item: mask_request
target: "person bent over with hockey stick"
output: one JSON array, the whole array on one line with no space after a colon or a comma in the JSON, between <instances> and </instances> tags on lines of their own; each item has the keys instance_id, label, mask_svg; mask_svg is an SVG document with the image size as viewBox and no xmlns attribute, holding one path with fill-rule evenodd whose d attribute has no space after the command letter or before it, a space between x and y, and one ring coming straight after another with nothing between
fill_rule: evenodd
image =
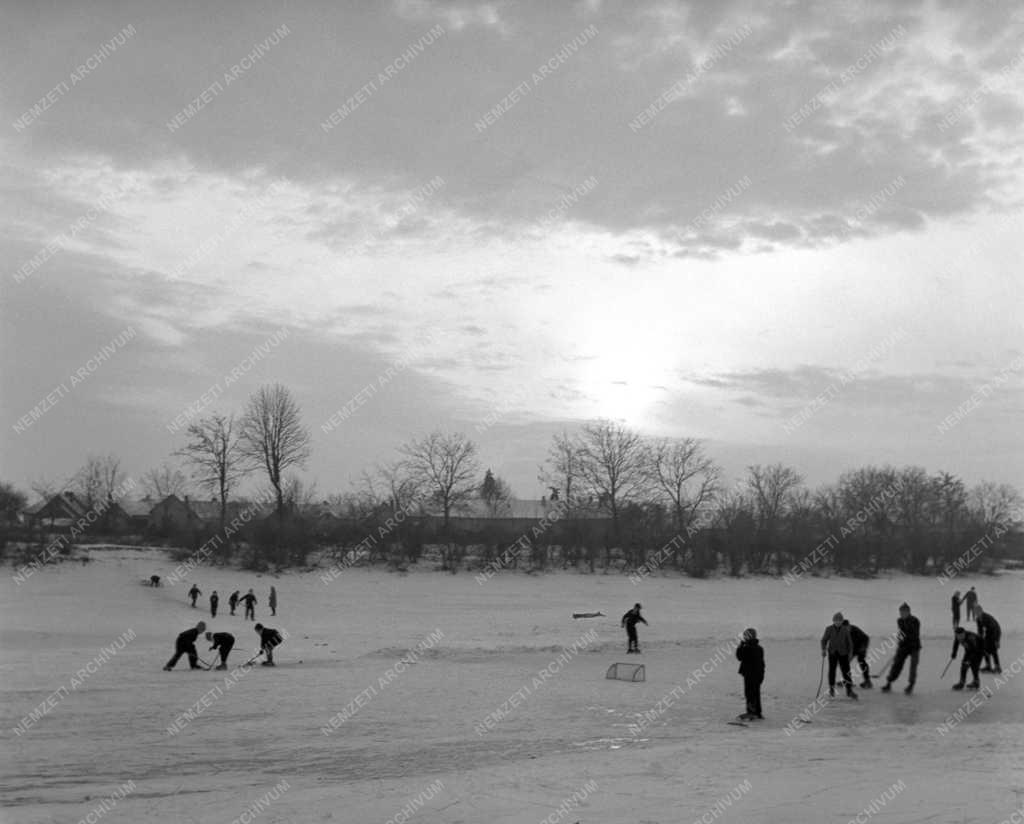
<instances>
[{"instance_id":1,"label":"person bent over with hockey stick","mask_svg":"<svg viewBox=\"0 0 1024 824\"><path fill-rule=\"evenodd\" d=\"M198 661L198 656L195 645L199 635L206 630L206 622L200 621L194 628L180 633L176 640L175 653L165 666L164 671L171 671L182 656L187 654L192 671L200 668Z\"/></svg>"},{"instance_id":2,"label":"person bent over with hockey stick","mask_svg":"<svg viewBox=\"0 0 1024 824\"><path fill-rule=\"evenodd\" d=\"M746 703L746 712L739 716L739 720L745 721L754 720L763 720L761 701L761 686L763 682L765 671L764 652L758 641L755 628L747 628L743 633L742 640L736 651L736 657L740 661L739 674L744 678L744 691Z\"/></svg>"},{"instance_id":3,"label":"person bent over with hockey stick","mask_svg":"<svg viewBox=\"0 0 1024 824\"><path fill-rule=\"evenodd\" d=\"M869 689L873 687L870 674L870 667L867 661L867 656L870 640L869 636L857 626L849 624L849 620L844 620L844 624L848 624L849 628L853 652L853 657L858 663L863 679L859 686L863 689Z\"/></svg>"},{"instance_id":4,"label":"person bent over with hockey stick","mask_svg":"<svg viewBox=\"0 0 1024 824\"><path fill-rule=\"evenodd\" d=\"M223 632L219 633L205 632L206 640L212 643L210 650L219 650L221 663L215 669L222 670L228 669L226 663L229 654L233 648L235 641L233 634Z\"/></svg>"},{"instance_id":5,"label":"person bent over with hockey stick","mask_svg":"<svg viewBox=\"0 0 1024 824\"><path fill-rule=\"evenodd\" d=\"M640 653L638 645L638 639L636 627L637 622L641 622L647 625L646 620L640 615L641 604L636 603L634 607L623 615L620 626L626 627L628 643L627 653Z\"/></svg>"},{"instance_id":6,"label":"person bent over with hockey stick","mask_svg":"<svg viewBox=\"0 0 1024 824\"><path fill-rule=\"evenodd\" d=\"M904 691L908 695L912 693L916 678L921 647L920 636L920 620L912 615L909 605L905 602L898 607L900 616L897 621L899 641L892 665L887 678L886 684L881 688L881 692L890 692L892 683L900 676L905 661L909 656L910 662L908 684Z\"/></svg>"},{"instance_id":7,"label":"person bent over with hockey stick","mask_svg":"<svg viewBox=\"0 0 1024 824\"><path fill-rule=\"evenodd\" d=\"M273 649L282 643L284 639L276 629L264 627L263 625L258 623L254 628L256 632L260 635L261 652L266 655L266 660L261 664L264 666L275 666L273 659Z\"/></svg>"},{"instance_id":8,"label":"person bent over with hockey stick","mask_svg":"<svg viewBox=\"0 0 1024 824\"><path fill-rule=\"evenodd\" d=\"M850 632L849 623L845 621L841 612L834 613L832 624L827 626L821 639L821 649L822 657L828 656L828 671L829 697L835 697L836 672L837 664L841 672L842 683L849 698L857 700L858 696L853 689L852 679L850 671L850 658L853 651L853 647Z\"/></svg>"},{"instance_id":9,"label":"person bent over with hockey stick","mask_svg":"<svg viewBox=\"0 0 1024 824\"><path fill-rule=\"evenodd\" d=\"M959 646L963 645L964 655L961 666L959 682L953 685L952 690L964 690L966 673L970 670L972 675L972 682L967 685L967 689L976 689L980 688L979 675L979 669L983 655L983 649L982 640L977 634L967 631L962 627L958 627L955 632L955 639L950 659L956 659Z\"/></svg>"},{"instance_id":10,"label":"person bent over with hockey stick","mask_svg":"<svg viewBox=\"0 0 1024 824\"><path fill-rule=\"evenodd\" d=\"M999 623L994 616L984 610L979 603L976 608L978 634L981 640L984 660L982 671L998 674L1002 673L998 652L1000 646L1001 628Z\"/></svg>"}]
</instances>

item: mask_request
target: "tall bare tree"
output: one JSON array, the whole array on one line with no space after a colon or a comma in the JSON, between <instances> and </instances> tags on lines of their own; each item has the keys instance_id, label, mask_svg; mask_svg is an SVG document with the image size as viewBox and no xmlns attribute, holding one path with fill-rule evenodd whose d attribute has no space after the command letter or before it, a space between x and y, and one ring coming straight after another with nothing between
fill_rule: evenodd
<instances>
[{"instance_id":1,"label":"tall bare tree","mask_svg":"<svg viewBox=\"0 0 1024 824\"><path fill-rule=\"evenodd\" d=\"M655 494L663 500L673 514L674 524L677 533L684 531L696 518L701 509L714 500L719 486L720 470L706 454L700 441L692 438L660 439L650 445L648 465L651 474Z\"/></svg>"},{"instance_id":2,"label":"tall bare tree","mask_svg":"<svg viewBox=\"0 0 1024 824\"><path fill-rule=\"evenodd\" d=\"M240 451L253 467L262 467L275 491L278 520L284 519L285 503L283 486L284 474L291 467L304 467L311 453L311 438L309 430L302 423L300 409L288 389L279 383L261 387L250 397L240 423Z\"/></svg>"},{"instance_id":3,"label":"tall bare tree","mask_svg":"<svg viewBox=\"0 0 1024 824\"><path fill-rule=\"evenodd\" d=\"M779 525L804 479L793 469L777 463L769 466L753 465L748 468L747 486L753 502L758 534L752 554L751 569L758 572L763 571L771 556L779 551L777 541Z\"/></svg>"},{"instance_id":4,"label":"tall bare tree","mask_svg":"<svg viewBox=\"0 0 1024 824\"><path fill-rule=\"evenodd\" d=\"M185 474L179 469L164 462L159 467L150 470L142 476L143 491L146 495L158 501L162 500L170 495L183 496L188 491L188 480Z\"/></svg>"},{"instance_id":5,"label":"tall bare tree","mask_svg":"<svg viewBox=\"0 0 1024 824\"><path fill-rule=\"evenodd\" d=\"M607 511L611 517L613 532L616 542L621 539L620 518L624 505L642 500L649 488L648 451L641 436L618 423L606 420L599 420L583 425L579 441L580 457L579 469L584 488L593 496L599 506Z\"/></svg>"},{"instance_id":6,"label":"tall bare tree","mask_svg":"<svg viewBox=\"0 0 1024 824\"><path fill-rule=\"evenodd\" d=\"M237 424L233 415L214 414L189 424L187 432L188 443L174 454L186 459L193 470L193 477L200 486L218 498L220 505L220 527L223 532L226 523L227 507L230 494L244 474Z\"/></svg>"},{"instance_id":7,"label":"tall bare tree","mask_svg":"<svg viewBox=\"0 0 1024 824\"><path fill-rule=\"evenodd\" d=\"M537 479L551 490L551 499L560 501L563 507L571 511L576 504L581 485L582 447L579 438L563 432L554 436L545 462Z\"/></svg>"},{"instance_id":8,"label":"tall bare tree","mask_svg":"<svg viewBox=\"0 0 1024 824\"><path fill-rule=\"evenodd\" d=\"M475 480L479 473L476 445L462 434L435 432L411 441L399 449L405 458L405 466L411 479L420 486L424 493L431 495L442 512L443 528L447 530L451 513L477 494L477 485Z\"/></svg>"},{"instance_id":9,"label":"tall bare tree","mask_svg":"<svg viewBox=\"0 0 1024 824\"><path fill-rule=\"evenodd\" d=\"M83 465L76 473L72 480L72 485L82 498L87 508L91 509L98 506L105 506L122 496L121 488L122 476L120 469L120 459L112 454L103 456L89 455Z\"/></svg>"}]
</instances>

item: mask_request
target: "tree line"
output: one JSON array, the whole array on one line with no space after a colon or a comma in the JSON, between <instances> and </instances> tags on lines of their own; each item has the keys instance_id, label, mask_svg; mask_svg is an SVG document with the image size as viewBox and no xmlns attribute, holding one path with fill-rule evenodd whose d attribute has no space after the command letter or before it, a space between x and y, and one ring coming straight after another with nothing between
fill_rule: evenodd
<instances>
[{"instance_id":1,"label":"tree line","mask_svg":"<svg viewBox=\"0 0 1024 824\"><path fill-rule=\"evenodd\" d=\"M297 475L311 455L311 435L288 388L277 384L259 387L240 414L212 414L189 423L184 442L173 454L188 472L166 463L142 476L143 490L155 500L196 487L219 504L219 533L228 526L229 505L245 477L265 478L276 517L250 524L236 541L223 542L216 559L226 563L241 544L241 562L252 567L300 565L318 547L347 563L388 563L399 569L432 553L450 572L473 567L642 571L675 570L698 578L712 573L797 575L806 573L875 574L886 568L921 573L958 562L957 570L978 569L988 560L1021 553L1022 497L1011 485L984 482L969 488L953 474L908 467L868 466L843 473L835 483L810 490L797 470L780 464L749 466L744 476L729 486L702 442L694 438L649 438L615 421L595 420L554 436L538 472L544 512L532 524L514 516L509 483L480 464L476 443L462 433L434 431L398 446L396 458L364 472L351 491L323 498ZM69 483L87 507L114 495L123 478L116 456L90 457ZM24 509L25 495L0 483L0 513ZM44 499L59 490L43 481L32 487ZM208 535L195 533L186 541L194 549Z\"/></svg>"}]
</instances>

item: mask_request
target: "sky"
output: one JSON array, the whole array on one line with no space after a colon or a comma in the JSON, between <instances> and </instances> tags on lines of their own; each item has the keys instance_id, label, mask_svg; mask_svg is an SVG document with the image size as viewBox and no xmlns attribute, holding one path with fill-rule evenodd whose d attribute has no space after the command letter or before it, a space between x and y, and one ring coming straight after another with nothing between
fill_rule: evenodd
<instances>
[{"instance_id":1,"label":"sky","mask_svg":"<svg viewBox=\"0 0 1024 824\"><path fill-rule=\"evenodd\" d=\"M158 466L185 443L183 421L214 412L238 412L259 385L279 382L291 389L312 434L312 456L301 476L325 495L349 491L366 469L395 458L400 444L435 429L463 432L477 442L480 459L523 497L540 497L537 474L553 435L596 418L613 419L650 436L699 438L731 477L752 463L784 462L816 486L864 464L911 465L1024 487L1024 282L1018 270L1024 255L1024 10L1012 2L487 2L158 2L67 4L12 0L0 39L0 412L0 478L24 489L39 479L66 480L89 454L116 454L132 477Z\"/></svg>"}]
</instances>

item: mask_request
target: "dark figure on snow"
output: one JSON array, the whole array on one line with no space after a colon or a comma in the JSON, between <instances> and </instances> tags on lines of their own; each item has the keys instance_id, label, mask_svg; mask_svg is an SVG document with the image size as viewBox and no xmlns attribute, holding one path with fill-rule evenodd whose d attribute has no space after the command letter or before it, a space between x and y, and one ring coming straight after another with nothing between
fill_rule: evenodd
<instances>
[{"instance_id":1,"label":"dark figure on snow","mask_svg":"<svg viewBox=\"0 0 1024 824\"><path fill-rule=\"evenodd\" d=\"M984 661L983 672L993 672L997 674L1002 673L998 652L1001 636L1001 628L997 620L990 613L985 612L979 604L976 609L978 635L981 639Z\"/></svg>"},{"instance_id":2,"label":"dark figure on snow","mask_svg":"<svg viewBox=\"0 0 1024 824\"><path fill-rule=\"evenodd\" d=\"M844 620L844 624L849 626L850 637L853 651L852 656L858 663L863 679L859 686L863 689L869 689L873 687L870 675L870 667L867 660L867 655L870 639L866 633L855 625L850 625L848 620Z\"/></svg>"},{"instance_id":3,"label":"dark figure on snow","mask_svg":"<svg viewBox=\"0 0 1024 824\"><path fill-rule=\"evenodd\" d=\"M983 653L983 647L982 640L977 634L967 631L962 627L958 627L955 632L955 638L950 659L956 659L959 646L963 645L964 653L959 680L951 689L958 690L964 689L966 675L969 669L972 675L972 682L966 685L968 689L976 689L980 688L979 677L979 669Z\"/></svg>"},{"instance_id":4,"label":"dark figure on snow","mask_svg":"<svg viewBox=\"0 0 1024 824\"><path fill-rule=\"evenodd\" d=\"M235 590L229 597L229 601L230 613L233 617L235 615L235 611L239 600L239 591Z\"/></svg>"},{"instance_id":5,"label":"dark figure on snow","mask_svg":"<svg viewBox=\"0 0 1024 824\"><path fill-rule=\"evenodd\" d=\"M152 575L150 578L150 583L151 587L160 587L160 576L156 575Z\"/></svg>"},{"instance_id":6,"label":"dark figure on snow","mask_svg":"<svg viewBox=\"0 0 1024 824\"><path fill-rule=\"evenodd\" d=\"M215 618L217 614L217 611L219 603L219 597L216 590L211 593L210 599L210 603L211 617Z\"/></svg>"},{"instance_id":7,"label":"dark figure on snow","mask_svg":"<svg viewBox=\"0 0 1024 824\"><path fill-rule=\"evenodd\" d=\"M201 621L193 628L183 632L176 638L175 653L165 666L163 670L168 671L172 670L182 655L188 655L191 670L200 669L195 645L199 635L205 631L206 627L205 622Z\"/></svg>"},{"instance_id":8,"label":"dark figure on snow","mask_svg":"<svg viewBox=\"0 0 1024 824\"><path fill-rule=\"evenodd\" d=\"M254 607L257 601L256 597L253 593L252 589L249 589L246 595L240 599L244 604L245 613L243 618L255 620Z\"/></svg>"},{"instance_id":9,"label":"dark figure on snow","mask_svg":"<svg viewBox=\"0 0 1024 824\"><path fill-rule=\"evenodd\" d=\"M621 620L621 626L625 627L627 632L628 644L627 653L635 653L639 654L638 639L636 627L637 622L641 622L648 626L646 620L640 615L641 604L637 603L634 607L625 613Z\"/></svg>"},{"instance_id":10,"label":"dark figure on snow","mask_svg":"<svg viewBox=\"0 0 1024 824\"><path fill-rule=\"evenodd\" d=\"M905 602L899 606L900 617L897 622L899 640L893 663L888 674L886 683L882 688L882 692L890 692L892 683L900 676L905 661L909 656L910 662L908 684L904 691L908 695L912 693L916 678L921 647L920 636L920 622L911 612L909 605Z\"/></svg>"},{"instance_id":11,"label":"dark figure on snow","mask_svg":"<svg viewBox=\"0 0 1024 824\"><path fill-rule=\"evenodd\" d=\"M261 652L266 655L266 661L262 662L262 666L275 666L273 659L273 649L283 642L283 638L279 632L275 629L265 627L258 623L254 628L256 632L260 635Z\"/></svg>"},{"instance_id":12,"label":"dark figure on snow","mask_svg":"<svg viewBox=\"0 0 1024 824\"><path fill-rule=\"evenodd\" d=\"M215 668L218 670L224 670L228 667L226 663L229 654L233 648L235 642L235 638L232 634L224 632L217 633L205 632L206 639L212 643L210 650L218 650L220 655L220 664Z\"/></svg>"},{"instance_id":13,"label":"dark figure on snow","mask_svg":"<svg viewBox=\"0 0 1024 824\"><path fill-rule=\"evenodd\" d=\"M191 606L195 608L197 599L202 594L197 585L193 584L192 588L189 590L188 595L191 600Z\"/></svg>"},{"instance_id":14,"label":"dark figure on snow","mask_svg":"<svg viewBox=\"0 0 1024 824\"><path fill-rule=\"evenodd\" d=\"M268 604L272 614L272 616L276 616L277 596L276 591L274 586L271 586L269 595Z\"/></svg>"},{"instance_id":15,"label":"dark figure on snow","mask_svg":"<svg viewBox=\"0 0 1024 824\"><path fill-rule=\"evenodd\" d=\"M975 611L978 597L974 587L972 586L964 596L963 600L966 608L966 612L965 616L966 620L973 620L975 617Z\"/></svg>"},{"instance_id":16,"label":"dark figure on snow","mask_svg":"<svg viewBox=\"0 0 1024 824\"><path fill-rule=\"evenodd\" d=\"M763 720L761 701L761 686L763 682L765 671L764 652L758 641L755 628L748 628L743 633L742 640L736 651L736 656L740 663L738 672L744 678L744 692L746 703L746 712L739 716L740 721Z\"/></svg>"},{"instance_id":17,"label":"dark figure on snow","mask_svg":"<svg viewBox=\"0 0 1024 824\"><path fill-rule=\"evenodd\" d=\"M821 649L822 657L828 656L828 680L830 697L835 697L836 670L837 664L841 672L842 680L847 696L854 700L858 697L854 690L850 670L850 659L853 652L853 644L849 624L843 617L841 611L834 614L832 623L826 627L821 640Z\"/></svg>"},{"instance_id":18,"label":"dark figure on snow","mask_svg":"<svg viewBox=\"0 0 1024 824\"><path fill-rule=\"evenodd\" d=\"M953 628L954 632L958 626L959 628L961 617L961 605L962 599L959 591L955 591L951 597L951 607Z\"/></svg>"}]
</instances>

